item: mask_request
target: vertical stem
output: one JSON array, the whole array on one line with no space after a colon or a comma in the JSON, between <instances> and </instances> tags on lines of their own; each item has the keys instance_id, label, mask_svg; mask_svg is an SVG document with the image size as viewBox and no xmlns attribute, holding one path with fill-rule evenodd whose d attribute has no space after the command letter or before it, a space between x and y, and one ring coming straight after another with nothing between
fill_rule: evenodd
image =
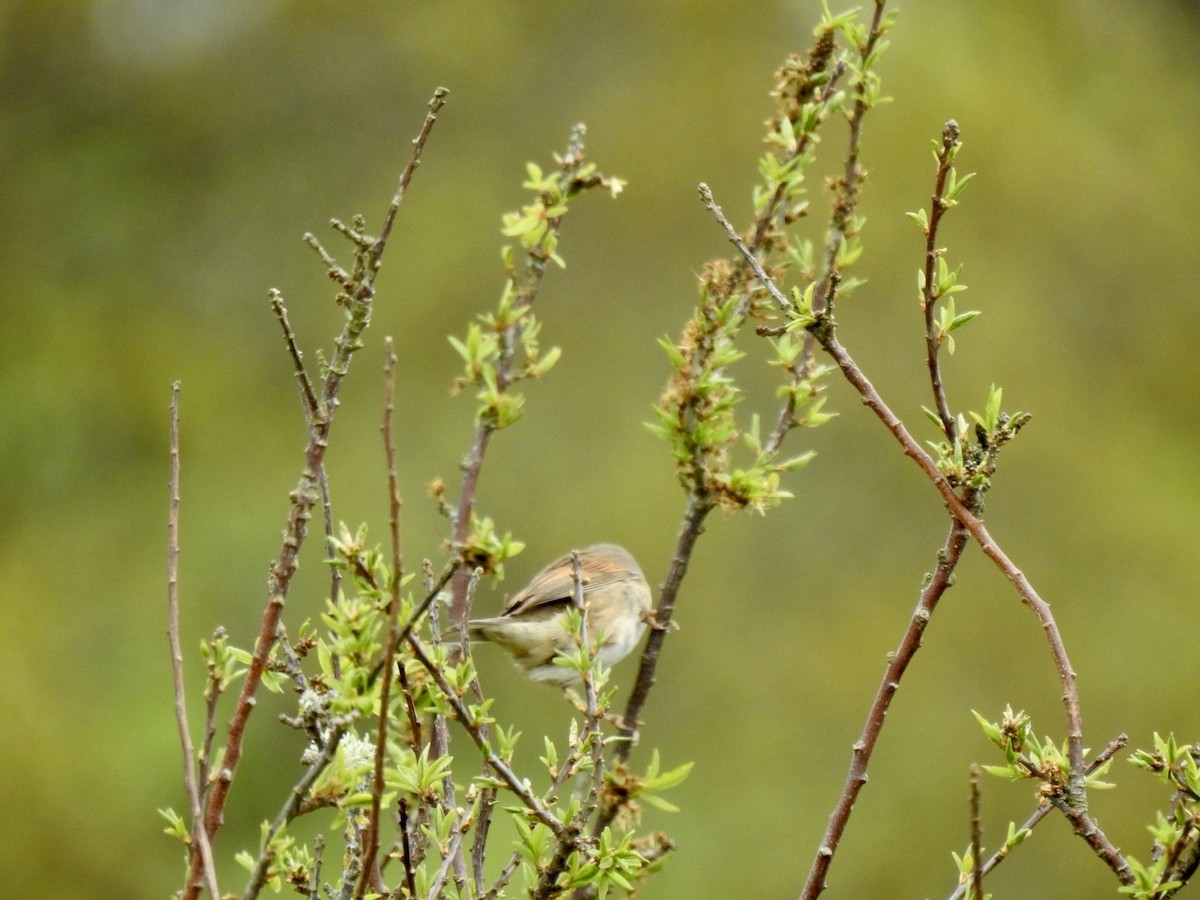
<instances>
[{"instance_id":1,"label":"vertical stem","mask_svg":"<svg viewBox=\"0 0 1200 900\"><path fill-rule=\"evenodd\" d=\"M981 803L979 783L980 775L980 768L978 764L973 764L970 768L970 799L971 819L970 824L972 868L972 885L974 893L974 900L984 900L985 896L983 889L982 848L982 828L980 808Z\"/></svg>"},{"instance_id":2,"label":"vertical stem","mask_svg":"<svg viewBox=\"0 0 1200 900\"><path fill-rule=\"evenodd\" d=\"M924 315L927 365L936 408L943 432L950 443L955 442L955 430L940 373L939 350L940 345L934 323L934 308L939 297L936 293L937 263L940 253L937 246L937 237L940 221L948 207L944 199L944 191L954 152L959 144L959 130L955 120L948 120L944 129L926 235L925 259L923 272L922 309Z\"/></svg>"},{"instance_id":3,"label":"vertical stem","mask_svg":"<svg viewBox=\"0 0 1200 900\"><path fill-rule=\"evenodd\" d=\"M374 760L373 783L364 848L363 870L358 890L361 896L369 886L380 893L384 890L376 860L378 854L382 796L384 792L384 766L386 757L391 689L395 675L395 654L399 633L400 590L403 577L403 564L400 523L402 502L399 490L393 427L396 354L391 337L385 340L385 403L382 428L389 489L389 517L392 561L387 612L389 635L384 652L378 724Z\"/></svg>"},{"instance_id":4,"label":"vertical stem","mask_svg":"<svg viewBox=\"0 0 1200 900\"><path fill-rule=\"evenodd\" d=\"M184 783L190 808L192 871L201 873L212 900L220 900L210 841L202 823L203 816L196 774L196 759L187 719L183 669L183 659L179 633L178 583L180 498L179 404L181 386L177 380L172 386L169 437L170 454L167 581L168 621L167 631L171 655L176 717L184 764Z\"/></svg>"}]
</instances>

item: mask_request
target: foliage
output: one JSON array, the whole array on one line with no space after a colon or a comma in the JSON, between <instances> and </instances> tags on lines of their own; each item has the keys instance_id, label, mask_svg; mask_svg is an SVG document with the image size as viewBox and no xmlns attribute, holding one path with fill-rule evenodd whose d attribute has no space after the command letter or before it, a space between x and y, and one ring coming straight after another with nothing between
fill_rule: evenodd
<instances>
[{"instance_id":1,"label":"foliage","mask_svg":"<svg viewBox=\"0 0 1200 900\"><path fill-rule=\"evenodd\" d=\"M1028 413L1004 411L1002 388L991 386L981 411L954 411L942 376L940 355L956 353L956 335L982 313L958 308L962 266L949 264L938 230L973 178L954 166L963 143L953 119L934 143L934 186L929 208L907 213L926 239L917 284L932 405L924 410L937 432L924 449L884 401L839 338L837 306L866 282L852 272L865 251L859 199L867 173L861 162L863 122L883 102L879 66L894 17L876 0L869 16L825 12L807 56L790 56L778 70L748 228L735 230L705 184L699 193L736 251L703 267L695 310L678 337L658 340L671 368L649 428L667 443L687 505L626 710L617 716L609 671L598 660L579 571L569 623L574 645L556 661L578 672L585 694L564 738L543 735L533 761L514 728L496 719L473 662L465 625L480 579L497 577L525 544L477 509L477 484L491 438L521 421L526 401L521 385L547 375L563 355L558 347L544 348L535 303L549 262L561 267L560 225L581 194L600 186L616 197L625 185L587 161L581 125L551 166L527 165L528 202L502 218L504 281L497 304L448 341L463 365L452 390L473 392L475 432L455 499L440 480L431 492L449 527L441 575L426 557L419 581L402 553L392 414L396 358L389 345L384 433L391 507L389 549L370 543L366 527L335 526L323 465L340 386L370 324L375 282L394 219L445 97L438 91L379 234L370 235L361 216L333 226L352 245L353 263L344 268L311 236L307 237L338 288L335 300L346 316L332 356L314 380L302 360L280 293L270 295L299 382L309 439L257 641L250 650L233 646L220 628L204 643L206 722L201 746L192 751L183 699L176 599L171 598L177 713L186 760L189 816L165 809L166 831L187 847L183 897L219 896L213 853L259 687L296 694L295 713L280 717L299 734L296 757L304 771L274 818L262 820L259 846L234 857L250 873L243 897L290 888L307 897L497 897L519 871L531 898L634 893L674 849L670 837L641 829L642 803L675 812L663 794L689 776L690 762L663 770L657 748L642 771L628 763L686 572L709 512L768 511L793 496L784 477L811 462L813 452L783 453L792 430L828 423L824 392L828 379L840 373L928 478L949 513L949 533L880 686L801 896L818 897L861 788L892 697L970 540L998 566L1039 621L1059 678L1065 714L1064 735L1038 737L1029 717L1008 707L998 722L974 715L1004 761L982 769L1007 781L1035 781L1036 812L1022 825L1010 823L1002 847L984 859L975 783L971 844L953 857L958 877L952 897L984 898L983 877L1009 856L1053 808L1113 874L1121 893L1140 898L1172 897L1200 864L1200 754L1171 735L1130 758L1173 791L1149 828L1154 844L1149 863L1121 853L1088 811L1089 791L1114 787L1103 779L1124 735L1088 760L1075 673L1051 609L990 534L982 518L986 493L994 488L1000 452L1031 421ZM311 518L321 509L332 580L322 615L289 633L282 616ZM839 174L827 181L831 201L817 241L802 234L811 211L808 183L822 138L837 123L846 123L849 141ZM734 373L756 354L779 373L773 425L740 413L746 394ZM215 745L218 700L239 690L224 745ZM297 817L320 814L319 836L308 845L289 830ZM173 474L172 541L178 524L178 469ZM340 869L325 859L328 842L337 844ZM177 406L173 406L173 460L178 458ZM503 815L515 840L492 826ZM747 348L746 327L765 341Z\"/></svg>"}]
</instances>

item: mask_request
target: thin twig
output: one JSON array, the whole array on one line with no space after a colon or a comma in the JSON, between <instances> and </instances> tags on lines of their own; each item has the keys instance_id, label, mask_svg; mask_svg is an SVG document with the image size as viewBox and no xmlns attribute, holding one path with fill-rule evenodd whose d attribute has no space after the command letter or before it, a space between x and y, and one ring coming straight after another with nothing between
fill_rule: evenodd
<instances>
[{"instance_id":1,"label":"thin twig","mask_svg":"<svg viewBox=\"0 0 1200 900\"><path fill-rule=\"evenodd\" d=\"M481 787L479 794L475 827L471 853L475 893L477 897L484 895L485 867L488 840L498 791L493 785ZM464 614L469 622L475 592L482 576L482 569L476 567L468 584ZM471 690L476 703L483 703L485 696L479 678L478 669L472 666ZM470 658L470 640L469 629L463 629L460 635L460 650L465 660ZM490 729L485 722L481 727L481 733L490 744Z\"/></svg>"},{"instance_id":2,"label":"thin twig","mask_svg":"<svg viewBox=\"0 0 1200 900\"><path fill-rule=\"evenodd\" d=\"M303 360L303 355L298 346L284 303L282 293L278 290L273 288L268 291L270 305L282 328L287 349L293 361L294 371L299 387L306 417L310 424L318 420L322 415L315 391Z\"/></svg>"},{"instance_id":3,"label":"thin twig","mask_svg":"<svg viewBox=\"0 0 1200 900\"><path fill-rule=\"evenodd\" d=\"M421 154L435 124L439 112L445 105L449 90L439 86L434 92L429 103L429 111L418 135L413 141L413 148L408 161L401 175L382 228L371 247L372 266L377 270L381 264L382 256L396 219L399 208L413 176L421 161Z\"/></svg>"},{"instance_id":4,"label":"thin twig","mask_svg":"<svg viewBox=\"0 0 1200 900\"><path fill-rule=\"evenodd\" d=\"M430 656L423 644L416 636L410 634L407 639L415 657L419 660L433 679L465 729L481 752L489 768L500 778L537 820L546 825L557 838L561 838L566 826L538 800L528 787L496 753L482 736L479 728L463 701L450 685L441 669Z\"/></svg>"},{"instance_id":5,"label":"thin twig","mask_svg":"<svg viewBox=\"0 0 1200 900\"><path fill-rule=\"evenodd\" d=\"M869 62L883 34L882 24L886 0L875 0L874 10L865 43L859 47L859 79L854 85L855 102L848 117L849 137L842 177L834 182L835 192L826 241L826 250L820 284L814 294L814 311L829 310L841 278L837 258L847 239L853 236L854 218L859 198L862 181L866 174L859 162L861 151L863 125L867 111L871 108L866 98ZM801 359L806 367L814 357L814 343L811 335L806 335L804 348Z\"/></svg>"},{"instance_id":6,"label":"thin twig","mask_svg":"<svg viewBox=\"0 0 1200 900\"><path fill-rule=\"evenodd\" d=\"M322 866L325 841L324 834L317 834L314 838L313 863L306 896L308 900L319 900L320 874Z\"/></svg>"},{"instance_id":7,"label":"thin twig","mask_svg":"<svg viewBox=\"0 0 1200 900\"><path fill-rule=\"evenodd\" d=\"M413 856L413 850L411 845L408 816L408 798L401 796L398 801L399 813L399 827L405 883L411 899L415 900L417 894Z\"/></svg>"},{"instance_id":8,"label":"thin twig","mask_svg":"<svg viewBox=\"0 0 1200 900\"><path fill-rule=\"evenodd\" d=\"M392 339L388 336L385 340L385 402L382 427L389 491L389 518L391 545L391 577L387 610L389 638L385 647L380 692L380 706L374 758L373 781L364 848L363 873L358 889L360 894L366 892L368 885L378 892L384 891L376 863L379 845L381 799L384 792L384 767L386 758L391 690L396 671L395 654L399 636L399 612L403 565L401 534L401 515L402 503L399 488L393 428L396 356Z\"/></svg>"},{"instance_id":9,"label":"thin twig","mask_svg":"<svg viewBox=\"0 0 1200 900\"><path fill-rule=\"evenodd\" d=\"M752 248L744 242L730 221L724 214L722 209L716 202L711 189L706 183L700 182L697 189L702 202L717 220L725 232L727 237L751 271L767 290L782 313L792 309L792 302L778 290Z\"/></svg>"},{"instance_id":10,"label":"thin twig","mask_svg":"<svg viewBox=\"0 0 1200 900\"><path fill-rule=\"evenodd\" d=\"M469 827L469 823L460 819L453 827L453 832L448 843L447 851L428 891L428 897L433 898L440 897L442 889L450 868L455 859L461 856L461 844L464 833L464 826Z\"/></svg>"},{"instance_id":11,"label":"thin twig","mask_svg":"<svg viewBox=\"0 0 1200 900\"><path fill-rule=\"evenodd\" d=\"M815 127L802 133L794 148L788 152L780 162L780 168L785 169L795 164L809 149L816 137L817 128L827 119L833 107L833 102L840 82L846 71L846 64L840 60L829 70L827 79L820 93L820 102ZM787 183L781 179L757 220L753 234L748 243L756 251L764 244L771 226L778 220L787 191Z\"/></svg>"},{"instance_id":12,"label":"thin twig","mask_svg":"<svg viewBox=\"0 0 1200 900\"><path fill-rule=\"evenodd\" d=\"M500 897L501 893L524 858L521 849L513 852L509 860L486 893L481 895L484 900L495 900Z\"/></svg>"},{"instance_id":13,"label":"thin twig","mask_svg":"<svg viewBox=\"0 0 1200 900\"><path fill-rule=\"evenodd\" d=\"M934 309L937 298L936 266L940 253L937 247L938 228L942 217L950 206L944 199L946 184L955 151L959 145L959 130L955 120L949 120L944 128L926 234L925 260L923 273L922 308L924 314L927 364L936 408L943 432L952 445L955 440L955 429L941 377L939 355L940 344L934 322Z\"/></svg>"},{"instance_id":14,"label":"thin twig","mask_svg":"<svg viewBox=\"0 0 1200 900\"><path fill-rule=\"evenodd\" d=\"M585 695L585 722L580 742L588 744L590 752L592 768L588 792L577 812L568 824L565 837L561 838L556 853L539 878L539 884L532 894L535 900L543 900L557 895L556 884L572 853L578 849L586 824L594 811L599 799L604 776L603 749L596 703L596 690L592 668L595 663L595 650L589 642L588 610L584 600L583 579L579 551L573 550L571 555L573 582L573 604L580 614L579 637L581 647L589 656L588 666L581 672ZM552 802L564 780L577 772L580 761L574 749L571 757L555 776L548 802Z\"/></svg>"},{"instance_id":15,"label":"thin twig","mask_svg":"<svg viewBox=\"0 0 1200 900\"><path fill-rule=\"evenodd\" d=\"M572 569L574 585L573 602L580 615L579 639L582 647L589 656L588 667L581 673L585 694L585 722L583 730L590 748L592 760L592 779L589 794L577 817L584 821L590 817L592 806L600 794L604 776L602 735L600 729L600 716L597 710L597 696L593 669L596 662L596 649L591 646L588 622L588 607L584 602L583 579L579 551L572 550Z\"/></svg>"},{"instance_id":16,"label":"thin twig","mask_svg":"<svg viewBox=\"0 0 1200 900\"><path fill-rule=\"evenodd\" d=\"M983 873L981 865L982 847L982 826L980 810L981 803L979 782L980 778L980 768L977 763L970 766L970 836L972 879L972 883L974 894L974 900L984 900L985 896L983 889Z\"/></svg>"},{"instance_id":17,"label":"thin twig","mask_svg":"<svg viewBox=\"0 0 1200 900\"><path fill-rule=\"evenodd\" d=\"M203 882L213 900L220 900L220 896L210 842L203 826L203 815L196 773L196 759L187 718L179 619L178 579L179 557L180 485L180 458L179 405L181 385L177 380L172 386L169 428L170 458L167 568L167 600L168 614L167 633L171 655L175 712L184 765L184 784L189 803L191 845L194 857L198 854L202 867Z\"/></svg>"},{"instance_id":18,"label":"thin twig","mask_svg":"<svg viewBox=\"0 0 1200 900\"><path fill-rule=\"evenodd\" d=\"M209 768L212 757L212 749L216 732L216 716L218 703L223 690L222 675L215 667L210 656L209 669L207 673L205 694L206 708L204 738L198 761L197 782L201 785L209 785ZM216 626L209 647L215 646L216 642L225 638L226 632L222 626Z\"/></svg>"},{"instance_id":19,"label":"thin twig","mask_svg":"<svg viewBox=\"0 0 1200 900\"><path fill-rule=\"evenodd\" d=\"M446 715L439 710L434 713L432 732L429 747L429 756L432 761L450 755L450 741L448 724ZM434 796L431 801L439 804L444 814L456 809L457 801L456 796L457 788L449 768L442 780L442 793L440 797ZM466 876L466 864L459 841L451 855L456 883L464 883ZM439 610L435 604L429 610L429 622L431 638L435 646L443 644ZM490 741L486 723L476 723L475 727L479 739L490 747ZM453 708L467 710L458 693L452 698L459 703ZM438 681L439 687L445 688L449 684L443 680ZM409 638L410 645L417 639L415 634ZM427 802L423 808L427 809L431 805ZM472 588L468 585L468 594Z\"/></svg>"}]
</instances>

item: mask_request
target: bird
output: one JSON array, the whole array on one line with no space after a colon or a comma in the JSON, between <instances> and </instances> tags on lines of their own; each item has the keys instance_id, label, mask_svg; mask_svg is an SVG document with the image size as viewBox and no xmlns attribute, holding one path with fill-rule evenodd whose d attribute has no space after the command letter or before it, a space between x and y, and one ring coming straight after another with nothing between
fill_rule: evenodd
<instances>
[{"instance_id":1,"label":"bird","mask_svg":"<svg viewBox=\"0 0 1200 900\"><path fill-rule=\"evenodd\" d=\"M574 604L575 584L572 555L568 553L546 566L526 586L507 601L501 615L468 621L469 640L494 644L509 652L520 671L535 681L549 683L566 689L583 681L578 669L554 663L557 653L573 650L574 640L566 621L566 613ZM628 655L642 637L651 611L651 590L634 557L620 545L596 544L579 552L583 604L587 612L586 625L590 643L600 639L596 659L610 667Z\"/></svg>"}]
</instances>

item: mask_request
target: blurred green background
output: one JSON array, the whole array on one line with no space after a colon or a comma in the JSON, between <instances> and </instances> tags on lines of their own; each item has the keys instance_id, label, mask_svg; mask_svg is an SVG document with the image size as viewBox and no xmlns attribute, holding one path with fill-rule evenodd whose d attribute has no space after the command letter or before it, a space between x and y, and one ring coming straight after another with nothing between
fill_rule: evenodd
<instances>
[{"instance_id":1,"label":"blurred green background","mask_svg":"<svg viewBox=\"0 0 1200 900\"><path fill-rule=\"evenodd\" d=\"M471 431L472 402L446 396L458 362L444 339L499 296L499 214L520 204L524 162L547 161L577 120L588 123L591 158L630 184L621 198L584 197L563 229L566 270L550 272L539 305L545 343L565 349L557 370L529 390L527 418L493 443L480 492L481 509L530 545L510 567L510 591L553 555L598 539L628 544L656 584L663 576L683 505L666 448L643 428L667 372L654 338L678 332L694 299L695 272L727 246L694 194L704 179L736 221L745 223L774 66L809 43L816 2L388 3L98 1L0 4L3 355L0 359L0 591L5 599L0 784L0 892L13 897L164 897L181 883L180 848L163 836L156 806L184 807L164 628L167 405L171 381L183 380L183 627L192 689L200 687L196 643L220 623L243 645L252 641L305 437L290 368L265 298L268 286L283 290L310 360L340 323L320 265L298 236L361 210L377 225L434 86L452 90L391 242L372 331L345 388L329 460L337 517L385 532L386 508L379 428L383 336L397 338L406 542L411 559L438 554L445 528L423 491L435 475L454 483ZM1198 9L1184 2L928 2L904 4L882 70L892 102L867 120L864 287L839 309L843 339L891 404L925 438L922 348L914 282L922 240L903 212L928 203L931 141L954 116L966 140L959 169L981 173L941 232L970 289L961 304L986 311L962 336L947 372L954 406L981 409L990 382L1035 420L1007 452L986 515L995 535L1054 608L1079 675L1088 746L1098 749L1123 730L1144 746L1155 729L1198 739L1196 633L1200 310L1195 289L1200 79ZM646 816L677 839L680 850L643 897L795 896L823 830L888 652L896 645L947 525L935 492L842 383L833 383L831 426L793 436L820 456L789 483L798 498L767 516L712 517L684 590L636 759L659 747L668 766L695 759L694 774L672 797L683 812ZM1059 690L1039 627L999 574L972 548L901 690L831 877L831 897L944 897L967 836L967 765L993 761L969 710L1028 709L1039 731L1063 737ZM233 849L250 844L296 774L297 735L272 721L284 702L272 696L258 710L219 851L227 889L241 890ZM1109 897L1115 884L1059 817L1051 817L988 884L998 897ZM478 654L500 716L519 722L531 760L546 729L561 735L569 713L554 693L522 683L498 653ZM1118 845L1144 859L1160 789L1121 760L1093 809ZM985 846L1032 808L1029 786L984 782ZM288 612L293 626L319 609L325 579L312 543ZM771 408L758 360L738 372L758 393L746 410ZM828 132L825 152L839 153L843 134Z\"/></svg>"}]
</instances>

